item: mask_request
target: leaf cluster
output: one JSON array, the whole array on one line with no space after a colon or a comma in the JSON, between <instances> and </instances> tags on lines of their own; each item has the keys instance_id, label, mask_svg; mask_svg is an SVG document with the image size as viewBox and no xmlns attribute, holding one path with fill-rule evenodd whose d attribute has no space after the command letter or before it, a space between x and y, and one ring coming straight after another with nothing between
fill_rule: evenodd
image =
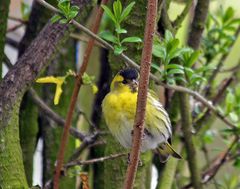
<instances>
[{"instance_id":1,"label":"leaf cluster","mask_svg":"<svg viewBox=\"0 0 240 189\"><path fill-rule=\"evenodd\" d=\"M236 39L235 35L234 35L238 28L240 23L240 18L236 18L234 17L235 13L234 8L230 7L225 11L224 12L223 8L220 8L217 15L212 14L210 13L207 20L205 36L203 38L203 45L205 56L208 62L209 62L218 55L221 54L227 54L232 44Z\"/></svg>"},{"instance_id":2,"label":"leaf cluster","mask_svg":"<svg viewBox=\"0 0 240 189\"><path fill-rule=\"evenodd\" d=\"M157 40L154 44L153 49L153 55L160 59L159 64L153 63L152 65L153 69L161 74L162 81L167 81L168 84L174 84L178 81L186 83L189 86L194 86L198 85L202 81L207 80L200 74L210 68L203 65L199 68L192 69L193 66L199 58L200 54L200 51L195 51L188 47L180 47L180 43L178 39L174 38L171 32L167 30L165 33L164 39L161 41Z\"/></svg>"},{"instance_id":3,"label":"leaf cluster","mask_svg":"<svg viewBox=\"0 0 240 189\"><path fill-rule=\"evenodd\" d=\"M60 11L60 13L55 15L51 18L51 22L54 23L58 21L63 24L69 23L70 21L76 17L79 11L79 7L75 6L71 6L70 0L59 0L58 4L58 8Z\"/></svg>"},{"instance_id":4,"label":"leaf cluster","mask_svg":"<svg viewBox=\"0 0 240 189\"><path fill-rule=\"evenodd\" d=\"M121 54L123 51L127 50L127 47L125 45L125 43L138 43L142 42L141 38L134 36L123 38L122 39L122 35L127 33L127 30L121 27L121 25L127 18L132 10L134 6L135 2L130 3L127 7L123 9L122 4L120 0L116 0L113 4L113 10L110 10L106 5L102 5L102 7L104 10L104 11L110 19L114 25L115 30L113 31L115 32L108 31L104 31L100 33L100 36L104 39L113 43L114 45L114 53L117 55Z\"/></svg>"}]
</instances>

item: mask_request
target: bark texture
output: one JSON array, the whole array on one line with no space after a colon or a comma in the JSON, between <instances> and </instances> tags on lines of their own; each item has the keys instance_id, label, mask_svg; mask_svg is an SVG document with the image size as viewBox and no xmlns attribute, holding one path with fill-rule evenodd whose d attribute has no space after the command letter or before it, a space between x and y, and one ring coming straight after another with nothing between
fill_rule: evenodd
<instances>
[{"instance_id":1,"label":"bark texture","mask_svg":"<svg viewBox=\"0 0 240 189\"><path fill-rule=\"evenodd\" d=\"M202 38L202 34L204 30L206 18L207 18L209 3L211 1L207 0L198 0L195 10L194 16L191 27L191 32L190 30L188 41L188 45L194 49L198 49L200 45L200 42Z\"/></svg>"},{"instance_id":2,"label":"bark texture","mask_svg":"<svg viewBox=\"0 0 240 189\"><path fill-rule=\"evenodd\" d=\"M35 149L37 141L38 129L38 108L33 102L30 96L26 92L21 103L19 116L20 138L21 146L23 153L23 159L25 171L28 183L31 187L32 182L33 168L33 156ZM32 7L31 13L29 19L24 36L23 37L19 44L19 57L21 57L33 40L38 34L47 22L50 17L50 12L45 9L40 5L39 5L37 1L34 1ZM51 4L54 1L52 0Z\"/></svg>"}]
</instances>

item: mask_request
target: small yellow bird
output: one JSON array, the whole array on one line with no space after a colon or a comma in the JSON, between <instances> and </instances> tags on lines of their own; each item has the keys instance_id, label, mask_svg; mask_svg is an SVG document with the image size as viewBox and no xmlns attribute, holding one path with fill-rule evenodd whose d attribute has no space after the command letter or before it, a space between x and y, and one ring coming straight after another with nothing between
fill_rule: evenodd
<instances>
[{"instance_id":1,"label":"small yellow bird","mask_svg":"<svg viewBox=\"0 0 240 189\"><path fill-rule=\"evenodd\" d=\"M110 86L111 90L105 97L102 104L102 108L106 123L110 131L123 147L127 148L131 148L132 142L132 138L133 128L136 110L138 87L138 81L139 75L136 69L128 68L120 71L114 78ZM170 155L181 160L181 156L171 147L171 140L172 132L171 123L168 115L161 104L157 99L157 95L150 91L149 90L147 99L144 134L142 142L141 151L144 152L147 150L154 149L159 153L160 161L165 163Z\"/></svg>"}]
</instances>

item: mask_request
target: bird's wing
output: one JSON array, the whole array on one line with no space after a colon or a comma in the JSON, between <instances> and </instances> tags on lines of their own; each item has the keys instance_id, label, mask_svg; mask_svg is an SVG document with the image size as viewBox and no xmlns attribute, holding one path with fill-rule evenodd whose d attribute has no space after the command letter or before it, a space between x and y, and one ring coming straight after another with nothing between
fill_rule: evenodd
<instances>
[{"instance_id":1,"label":"bird's wing","mask_svg":"<svg viewBox=\"0 0 240 189\"><path fill-rule=\"evenodd\" d=\"M159 101L155 93L151 91L151 92L148 93L147 102L146 117L146 121L147 125L146 126L150 131L150 133L152 129L154 133L156 129L159 133L160 132L165 135L167 141L172 135L172 131L171 124L168 114Z\"/></svg>"}]
</instances>

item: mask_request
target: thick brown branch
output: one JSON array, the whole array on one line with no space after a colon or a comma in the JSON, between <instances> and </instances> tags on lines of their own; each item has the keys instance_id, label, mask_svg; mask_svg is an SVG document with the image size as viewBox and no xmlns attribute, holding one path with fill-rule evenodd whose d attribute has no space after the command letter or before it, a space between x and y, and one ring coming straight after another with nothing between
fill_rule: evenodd
<instances>
[{"instance_id":1,"label":"thick brown branch","mask_svg":"<svg viewBox=\"0 0 240 189\"><path fill-rule=\"evenodd\" d=\"M191 29L188 40L188 45L194 49L198 49L200 45L201 40L203 31L204 30L205 22L207 17L209 4L209 0L198 0L195 10L194 17L192 23Z\"/></svg>"},{"instance_id":2,"label":"thick brown branch","mask_svg":"<svg viewBox=\"0 0 240 189\"><path fill-rule=\"evenodd\" d=\"M68 135L71 124L74 111L79 91L82 84L82 76L86 70L89 60L90 55L92 51L94 44L94 40L95 39L91 38L88 43L87 47L85 51L82 65L78 74L75 81L74 90L71 99L65 124L60 146L59 152L57 158L57 163L55 171L54 180L53 185L54 183L54 189L58 189L59 187L59 179L61 171L62 165L63 165L65 148L68 140ZM103 13L103 11L101 7L99 7L97 12L95 21L92 27L92 32L96 34L98 31ZM105 4L109 1L107 0L103 0L101 4Z\"/></svg>"},{"instance_id":3,"label":"thick brown branch","mask_svg":"<svg viewBox=\"0 0 240 189\"><path fill-rule=\"evenodd\" d=\"M134 182L136 174L138 164L143 133L144 127L144 121L146 106L149 79L150 71L152 56L152 49L153 37L155 29L155 25L157 13L157 0L149 0L148 2L146 24L144 38L144 44L142 52L141 64L140 71L140 75L139 88L137 102L137 107L135 120L134 125L133 142L131 151L130 156L130 163L128 167L124 185L124 189L132 189Z\"/></svg>"}]
</instances>

